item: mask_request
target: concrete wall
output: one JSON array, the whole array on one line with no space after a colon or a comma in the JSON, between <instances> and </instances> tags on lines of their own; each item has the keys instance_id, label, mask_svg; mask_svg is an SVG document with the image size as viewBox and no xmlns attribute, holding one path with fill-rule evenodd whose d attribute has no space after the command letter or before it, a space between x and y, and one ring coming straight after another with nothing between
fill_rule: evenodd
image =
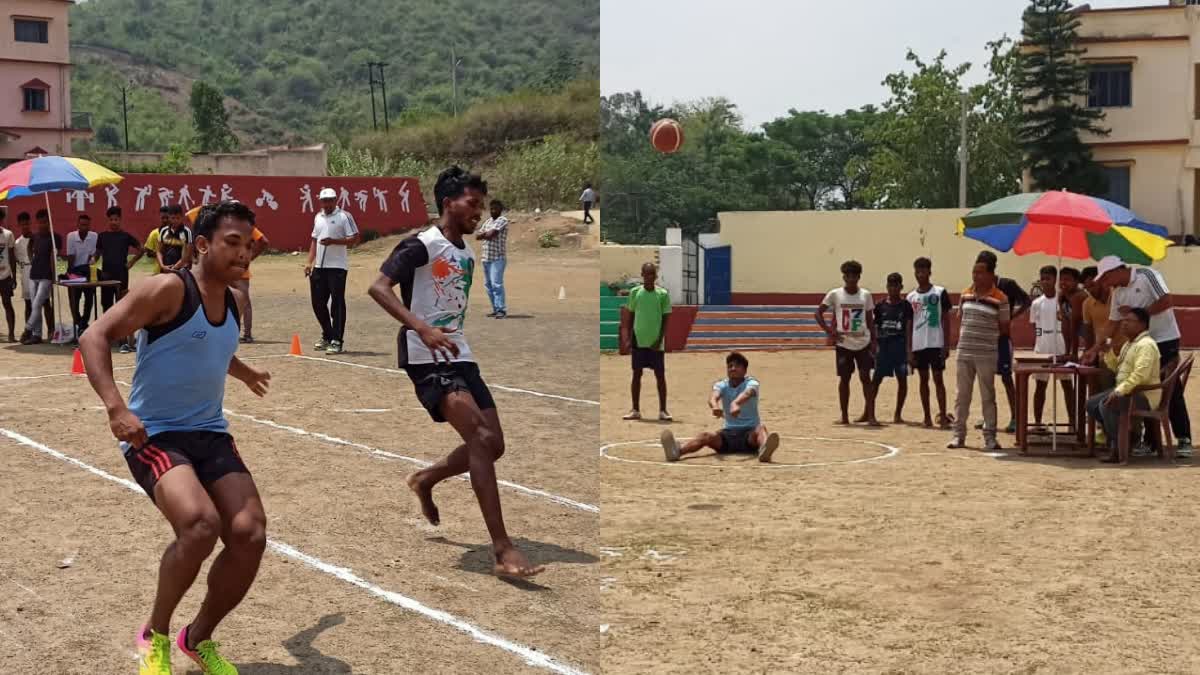
<instances>
[{"instance_id":1,"label":"concrete wall","mask_svg":"<svg viewBox=\"0 0 1200 675\"><path fill-rule=\"evenodd\" d=\"M641 245L623 245L603 244L600 249L601 280L605 282L615 282L629 279L640 278L640 271L643 264L647 262L659 263L659 246Z\"/></svg>"},{"instance_id":2,"label":"concrete wall","mask_svg":"<svg viewBox=\"0 0 1200 675\"><path fill-rule=\"evenodd\" d=\"M647 262L653 262L659 267L658 284L669 291L672 304L680 304L683 300L682 285L683 255L681 246L621 245L605 244L600 247L601 277L602 282L622 282L627 280L640 278L642 265Z\"/></svg>"},{"instance_id":3,"label":"concrete wall","mask_svg":"<svg viewBox=\"0 0 1200 675\"><path fill-rule=\"evenodd\" d=\"M327 176L327 162L328 150L325 144L313 146L300 148L271 148L238 153L199 153L192 156L190 166L193 173L199 174L276 176ZM141 152L99 152L95 155L100 159L122 164L154 164L162 160L165 153Z\"/></svg>"},{"instance_id":4,"label":"concrete wall","mask_svg":"<svg viewBox=\"0 0 1200 675\"><path fill-rule=\"evenodd\" d=\"M733 246L732 274L734 294L819 294L841 284L839 264L852 258L864 264L863 286L874 292L883 292L887 273L901 272L907 288L913 284L912 261L921 256L932 258L934 281L957 293L970 285L971 265L984 244L955 235L956 222L964 212L957 209L936 210L849 211L837 212L740 212L719 214L721 243ZM1163 273L1172 292L1178 296L1200 296L1200 248L1175 248L1155 267ZM1000 254L999 273L1031 285L1042 265L1055 262L1050 256ZM1082 267L1095 262L1069 261L1072 266Z\"/></svg>"}]
</instances>

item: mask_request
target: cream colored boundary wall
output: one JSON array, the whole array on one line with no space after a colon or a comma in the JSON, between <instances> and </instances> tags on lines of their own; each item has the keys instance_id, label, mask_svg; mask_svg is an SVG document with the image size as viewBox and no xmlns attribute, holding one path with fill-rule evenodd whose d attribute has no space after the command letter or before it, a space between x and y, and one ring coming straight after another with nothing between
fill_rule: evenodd
<instances>
[{"instance_id":1,"label":"cream colored boundary wall","mask_svg":"<svg viewBox=\"0 0 1200 675\"><path fill-rule=\"evenodd\" d=\"M904 277L906 289L914 284L912 263L919 255L932 258L934 281L956 293L970 285L970 273L975 256L987 246L955 235L956 221L965 212L957 209L937 210L844 211L836 212L732 212L719 214L721 244L732 246L732 289L734 293L819 293L841 284L840 263L853 258L864 265L863 286L875 292L884 292L886 274L899 271ZM1173 294L1200 295L1200 247L1177 248L1155 266L1163 273ZM1055 263L1051 256L1000 254L998 272L1030 286L1042 265ZM1096 262L1064 260L1064 264L1081 268Z\"/></svg>"},{"instance_id":2,"label":"cream colored boundary wall","mask_svg":"<svg viewBox=\"0 0 1200 675\"><path fill-rule=\"evenodd\" d=\"M642 245L625 245L603 244L600 249L601 277L602 282L622 281L640 278L642 265L647 262L654 262L659 268L658 284L667 289L673 304L680 304L682 300L682 248L677 245L660 246Z\"/></svg>"}]
</instances>

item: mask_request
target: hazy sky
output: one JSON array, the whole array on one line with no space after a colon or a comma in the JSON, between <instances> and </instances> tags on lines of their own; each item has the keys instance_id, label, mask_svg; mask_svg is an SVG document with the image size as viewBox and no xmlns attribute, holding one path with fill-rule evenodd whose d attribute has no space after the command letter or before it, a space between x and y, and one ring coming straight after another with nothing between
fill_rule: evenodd
<instances>
[{"instance_id":1,"label":"hazy sky","mask_svg":"<svg viewBox=\"0 0 1200 675\"><path fill-rule=\"evenodd\" d=\"M1019 34L1021 13L1029 0L601 0L601 86L603 94L639 89L652 101L663 104L711 96L725 96L737 104L750 128L784 114L791 108L836 112L886 100L882 78L904 66L906 50L911 47L927 60L945 48L952 63L972 62L971 84L983 79L987 53L985 43L1007 33L1014 38ZM1168 0L1091 0L1093 8L1163 4Z\"/></svg>"}]
</instances>

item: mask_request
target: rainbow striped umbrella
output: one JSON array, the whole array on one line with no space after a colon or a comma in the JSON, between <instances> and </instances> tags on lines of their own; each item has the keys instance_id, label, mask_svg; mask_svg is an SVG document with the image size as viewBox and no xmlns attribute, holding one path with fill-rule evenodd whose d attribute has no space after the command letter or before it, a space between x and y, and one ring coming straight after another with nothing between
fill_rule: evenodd
<instances>
[{"instance_id":1,"label":"rainbow striped umbrella","mask_svg":"<svg viewBox=\"0 0 1200 675\"><path fill-rule=\"evenodd\" d=\"M1167 229L1140 220L1127 208L1099 198L1061 191L1019 194L1000 199L969 212L958 222L958 234L984 243L996 250L1024 255L1039 253L1081 260L1100 259L1110 254L1132 264L1149 264L1165 257L1167 248L1173 244L1167 237Z\"/></svg>"},{"instance_id":2,"label":"rainbow striped umbrella","mask_svg":"<svg viewBox=\"0 0 1200 675\"><path fill-rule=\"evenodd\" d=\"M100 185L116 184L122 180L121 176L93 162L78 158L54 156L44 156L21 161L0 170L0 201L12 198L42 194L62 190L81 190Z\"/></svg>"}]
</instances>

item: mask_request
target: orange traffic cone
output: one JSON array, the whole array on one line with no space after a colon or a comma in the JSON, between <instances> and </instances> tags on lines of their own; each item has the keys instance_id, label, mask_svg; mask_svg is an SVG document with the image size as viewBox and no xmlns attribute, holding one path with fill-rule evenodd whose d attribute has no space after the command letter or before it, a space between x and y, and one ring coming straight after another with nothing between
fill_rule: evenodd
<instances>
[{"instance_id":1,"label":"orange traffic cone","mask_svg":"<svg viewBox=\"0 0 1200 675\"><path fill-rule=\"evenodd\" d=\"M86 373L80 350L77 347L74 351L73 360L71 371L71 375L85 375Z\"/></svg>"},{"instance_id":2,"label":"orange traffic cone","mask_svg":"<svg viewBox=\"0 0 1200 675\"><path fill-rule=\"evenodd\" d=\"M297 356L302 355L302 351L300 343L300 338L298 334L293 334L289 355L293 355Z\"/></svg>"}]
</instances>

